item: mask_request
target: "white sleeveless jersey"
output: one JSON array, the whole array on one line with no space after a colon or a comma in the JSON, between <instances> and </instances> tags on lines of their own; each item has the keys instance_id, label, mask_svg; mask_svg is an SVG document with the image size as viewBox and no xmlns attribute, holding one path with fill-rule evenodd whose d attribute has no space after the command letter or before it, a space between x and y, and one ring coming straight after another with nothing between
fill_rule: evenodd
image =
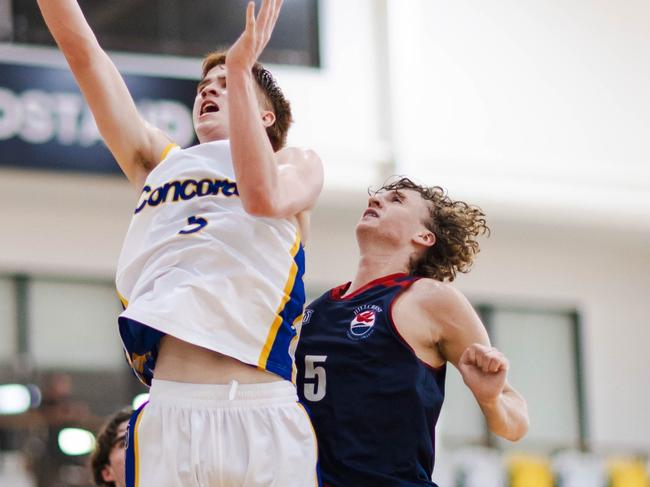
<instances>
[{"instance_id":1,"label":"white sleeveless jersey","mask_svg":"<svg viewBox=\"0 0 650 487\"><path fill-rule=\"evenodd\" d=\"M228 141L215 141L184 149L174 148L148 176L128 231L119 260L116 281L118 292L125 308L119 319L120 332L129 362L140 379L150 385L160 338L168 334L190 343L233 357L241 361L275 373L288 380L294 379L293 352L296 336L296 324L300 322L304 300L304 256L298 231L290 220L255 217L246 213L239 198Z\"/></svg>"}]
</instances>

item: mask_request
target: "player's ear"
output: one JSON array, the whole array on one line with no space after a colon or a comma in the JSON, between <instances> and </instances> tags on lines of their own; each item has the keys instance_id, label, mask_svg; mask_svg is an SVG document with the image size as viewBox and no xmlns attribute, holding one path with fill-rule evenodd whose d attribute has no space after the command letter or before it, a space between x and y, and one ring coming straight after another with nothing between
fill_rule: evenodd
<instances>
[{"instance_id":1,"label":"player's ear","mask_svg":"<svg viewBox=\"0 0 650 487\"><path fill-rule=\"evenodd\" d=\"M114 482L116 479L111 466L110 465L106 465L101 471L102 479L107 482Z\"/></svg>"},{"instance_id":2,"label":"player's ear","mask_svg":"<svg viewBox=\"0 0 650 487\"><path fill-rule=\"evenodd\" d=\"M414 243L428 248L434 246L436 241L436 235L431 231L425 228L417 233L413 238Z\"/></svg>"},{"instance_id":3,"label":"player's ear","mask_svg":"<svg viewBox=\"0 0 650 487\"><path fill-rule=\"evenodd\" d=\"M273 125L274 124L276 119L275 115L272 111L268 110L263 110L261 114L262 123L264 127L268 127Z\"/></svg>"}]
</instances>

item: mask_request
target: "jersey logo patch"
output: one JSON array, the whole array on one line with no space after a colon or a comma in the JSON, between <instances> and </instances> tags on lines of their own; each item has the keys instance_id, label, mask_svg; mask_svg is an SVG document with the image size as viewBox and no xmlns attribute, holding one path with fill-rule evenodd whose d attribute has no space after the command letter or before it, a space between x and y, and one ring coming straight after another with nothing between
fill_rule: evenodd
<instances>
[{"instance_id":1,"label":"jersey logo patch","mask_svg":"<svg viewBox=\"0 0 650 487\"><path fill-rule=\"evenodd\" d=\"M305 325L309 324L311 320L314 310L310 308L307 308L304 310L302 324Z\"/></svg>"},{"instance_id":2,"label":"jersey logo patch","mask_svg":"<svg viewBox=\"0 0 650 487\"><path fill-rule=\"evenodd\" d=\"M351 322L347 335L351 340L358 340L365 339L373 333L376 320L379 313L383 312L382 308L376 305L363 305L354 309L354 317Z\"/></svg>"}]
</instances>

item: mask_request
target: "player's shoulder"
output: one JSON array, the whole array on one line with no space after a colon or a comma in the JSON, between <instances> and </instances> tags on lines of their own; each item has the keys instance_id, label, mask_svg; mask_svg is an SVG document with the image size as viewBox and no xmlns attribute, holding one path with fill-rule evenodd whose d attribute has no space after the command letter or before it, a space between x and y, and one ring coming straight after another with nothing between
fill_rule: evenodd
<instances>
[{"instance_id":1,"label":"player's shoulder","mask_svg":"<svg viewBox=\"0 0 650 487\"><path fill-rule=\"evenodd\" d=\"M445 310L451 310L467 301L463 293L451 283L444 282L429 278L422 278L415 281L409 290L410 298L419 306L424 310L438 313Z\"/></svg>"},{"instance_id":2,"label":"player's shoulder","mask_svg":"<svg viewBox=\"0 0 650 487\"><path fill-rule=\"evenodd\" d=\"M321 166L322 162L319 155L312 149L302 147L289 146L281 148L277 153L279 164L299 164L303 165L306 164L312 166Z\"/></svg>"}]
</instances>

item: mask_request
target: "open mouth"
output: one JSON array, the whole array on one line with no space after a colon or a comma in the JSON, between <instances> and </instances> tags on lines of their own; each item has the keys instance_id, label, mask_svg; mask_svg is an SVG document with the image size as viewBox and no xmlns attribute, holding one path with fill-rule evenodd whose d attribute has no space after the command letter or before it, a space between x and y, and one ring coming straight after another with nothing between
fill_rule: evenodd
<instances>
[{"instance_id":1,"label":"open mouth","mask_svg":"<svg viewBox=\"0 0 650 487\"><path fill-rule=\"evenodd\" d=\"M203 115L207 113L215 113L220 111L219 106L215 103L211 101L205 101L201 106L200 116L201 115Z\"/></svg>"},{"instance_id":2,"label":"open mouth","mask_svg":"<svg viewBox=\"0 0 650 487\"><path fill-rule=\"evenodd\" d=\"M367 217L366 216L375 218L379 217L379 215L377 211L371 208L369 208L363 213L363 217Z\"/></svg>"}]
</instances>

